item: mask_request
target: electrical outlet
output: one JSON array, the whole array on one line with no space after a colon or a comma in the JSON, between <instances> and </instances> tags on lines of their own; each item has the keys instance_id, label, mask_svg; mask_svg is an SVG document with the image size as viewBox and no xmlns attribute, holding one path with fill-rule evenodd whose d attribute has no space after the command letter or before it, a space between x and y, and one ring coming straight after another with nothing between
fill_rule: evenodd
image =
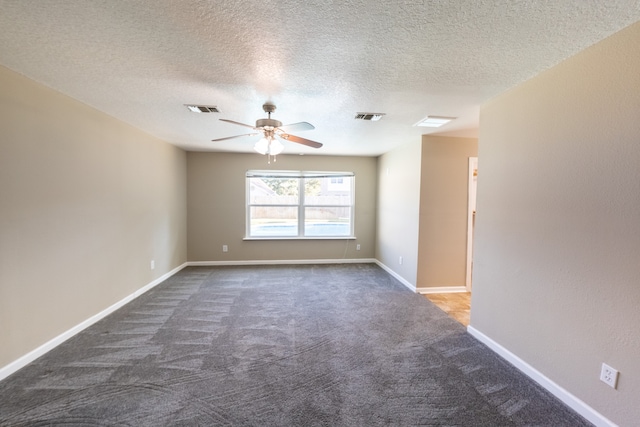
<instances>
[{"instance_id":1,"label":"electrical outlet","mask_svg":"<svg viewBox=\"0 0 640 427\"><path fill-rule=\"evenodd\" d=\"M615 389L617 388L617 384L619 373L617 370L611 367L604 363L603 362L601 370L600 380L611 387Z\"/></svg>"},{"instance_id":2,"label":"electrical outlet","mask_svg":"<svg viewBox=\"0 0 640 427\"><path fill-rule=\"evenodd\" d=\"M222 247L222 251L224 252L228 252L228 245L223 245Z\"/></svg>"},{"instance_id":3,"label":"electrical outlet","mask_svg":"<svg viewBox=\"0 0 640 427\"><path fill-rule=\"evenodd\" d=\"M359 244L356 245L356 249L358 252L361 248L361 245Z\"/></svg>"},{"instance_id":4,"label":"electrical outlet","mask_svg":"<svg viewBox=\"0 0 640 427\"><path fill-rule=\"evenodd\" d=\"M155 266L155 261L153 260L151 260L150 265L151 270L154 270Z\"/></svg>"},{"instance_id":5,"label":"electrical outlet","mask_svg":"<svg viewBox=\"0 0 640 427\"><path fill-rule=\"evenodd\" d=\"M401 256L399 256L399 264L402 265L403 263L403 257Z\"/></svg>"}]
</instances>

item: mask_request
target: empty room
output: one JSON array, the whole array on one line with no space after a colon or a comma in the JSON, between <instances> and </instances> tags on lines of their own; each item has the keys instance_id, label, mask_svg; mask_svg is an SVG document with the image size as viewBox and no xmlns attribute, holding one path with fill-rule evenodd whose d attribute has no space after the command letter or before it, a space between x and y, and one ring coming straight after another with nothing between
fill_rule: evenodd
<instances>
[{"instance_id":1,"label":"empty room","mask_svg":"<svg viewBox=\"0 0 640 427\"><path fill-rule=\"evenodd\" d=\"M488 2L427 0L394 2L200 1L0 0L0 425L263 426L526 426L634 426L640 418L640 220L640 126L640 8L635 1ZM463 317L456 316L453 300L463 300Z\"/></svg>"}]
</instances>

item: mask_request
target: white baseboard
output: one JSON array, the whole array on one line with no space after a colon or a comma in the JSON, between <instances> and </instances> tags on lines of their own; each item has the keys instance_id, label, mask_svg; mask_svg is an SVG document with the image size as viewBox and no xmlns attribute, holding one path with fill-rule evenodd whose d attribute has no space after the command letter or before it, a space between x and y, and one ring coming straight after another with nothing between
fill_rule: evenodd
<instances>
[{"instance_id":1,"label":"white baseboard","mask_svg":"<svg viewBox=\"0 0 640 427\"><path fill-rule=\"evenodd\" d=\"M431 294L452 293L463 293L468 292L466 286L449 286L451 287L444 286L439 287L422 287L416 288L417 292L421 294Z\"/></svg>"},{"instance_id":2,"label":"white baseboard","mask_svg":"<svg viewBox=\"0 0 640 427\"><path fill-rule=\"evenodd\" d=\"M375 263L395 278L408 288L413 292L416 292L416 287L401 276L390 268L381 262L377 260L374 260Z\"/></svg>"},{"instance_id":3,"label":"white baseboard","mask_svg":"<svg viewBox=\"0 0 640 427\"><path fill-rule=\"evenodd\" d=\"M299 260L260 260L226 261L192 261L185 263L189 266L223 266L246 265L295 265L318 264L340 264L363 263L375 263L376 259L365 258L360 259L321 259Z\"/></svg>"},{"instance_id":4,"label":"white baseboard","mask_svg":"<svg viewBox=\"0 0 640 427\"><path fill-rule=\"evenodd\" d=\"M45 343L37 348L0 369L0 381L27 365L80 332L105 317L154 287L186 267L189 263L184 263L158 278L102 311L89 318Z\"/></svg>"},{"instance_id":5,"label":"white baseboard","mask_svg":"<svg viewBox=\"0 0 640 427\"><path fill-rule=\"evenodd\" d=\"M468 325L467 330L469 333L496 353L532 379L559 399L576 412L598 427L617 427L615 424L589 406L584 402L554 382L523 360L495 341L473 327Z\"/></svg>"}]
</instances>

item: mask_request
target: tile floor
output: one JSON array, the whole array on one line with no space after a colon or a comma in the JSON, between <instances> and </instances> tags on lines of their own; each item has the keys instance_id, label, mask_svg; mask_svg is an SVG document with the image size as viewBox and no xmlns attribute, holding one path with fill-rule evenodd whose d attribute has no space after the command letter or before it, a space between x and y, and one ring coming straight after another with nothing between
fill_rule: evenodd
<instances>
[{"instance_id":1,"label":"tile floor","mask_svg":"<svg viewBox=\"0 0 640 427\"><path fill-rule=\"evenodd\" d=\"M450 316L465 326L469 326L470 308L470 302L471 292L463 292L461 293L427 294L423 295Z\"/></svg>"}]
</instances>

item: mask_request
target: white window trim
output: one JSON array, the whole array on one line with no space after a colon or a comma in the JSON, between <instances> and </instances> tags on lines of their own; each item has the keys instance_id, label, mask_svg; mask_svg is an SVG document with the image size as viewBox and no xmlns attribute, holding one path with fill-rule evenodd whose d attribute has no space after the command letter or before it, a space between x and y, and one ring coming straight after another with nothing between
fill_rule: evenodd
<instances>
[{"instance_id":1,"label":"white window trim","mask_svg":"<svg viewBox=\"0 0 640 427\"><path fill-rule=\"evenodd\" d=\"M245 236L242 240L355 240L355 207L356 203L355 196L355 173L351 172L315 171L298 171L284 170L280 171L250 170L245 173ZM260 177L287 178L299 178L299 197L297 205L268 205L275 207L292 207L297 206L298 210L298 236L250 236L250 209L252 205L250 203L250 180L247 178L258 178ZM305 205L304 200L304 182L303 178L312 178L314 177L322 178L343 177L351 177L351 187L350 192L351 196L350 213L350 235L340 236L304 236L304 230L305 220L304 209L308 207L344 207L348 205Z\"/></svg>"}]
</instances>

